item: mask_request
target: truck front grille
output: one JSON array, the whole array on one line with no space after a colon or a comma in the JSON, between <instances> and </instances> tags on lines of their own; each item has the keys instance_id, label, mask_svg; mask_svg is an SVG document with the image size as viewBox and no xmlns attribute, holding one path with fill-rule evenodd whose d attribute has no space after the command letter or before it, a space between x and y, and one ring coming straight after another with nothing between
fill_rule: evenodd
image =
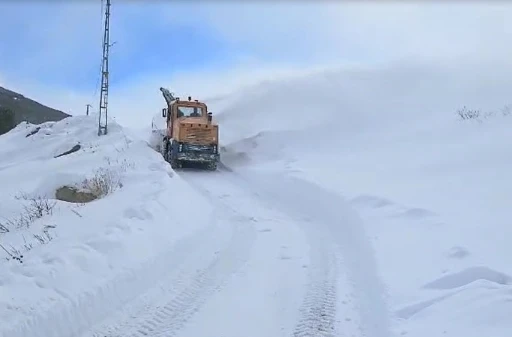
<instances>
[{"instance_id":1,"label":"truck front grille","mask_svg":"<svg viewBox=\"0 0 512 337\"><path fill-rule=\"evenodd\" d=\"M181 146L183 146L183 152L197 152L215 154L215 147L211 145L202 145L185 143Z\"/></svg>"}]
</instances>

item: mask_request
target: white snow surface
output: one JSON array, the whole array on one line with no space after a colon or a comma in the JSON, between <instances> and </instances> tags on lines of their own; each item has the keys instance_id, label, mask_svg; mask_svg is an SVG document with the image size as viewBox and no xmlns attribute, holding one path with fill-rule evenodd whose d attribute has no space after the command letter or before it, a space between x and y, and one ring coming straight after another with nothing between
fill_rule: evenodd
<instances>
[{"instance_id":1,"label":"white snow surface","mask_svg":"<svg viewBox=\"0 0 512 337\"><path fill-rule=\"evenodd\" d=\"M159 258L170 252L174 243L206 226L211 207L205 199L188 187L145 142L128 137L119 125L111 122L108 136L97 137L97 120L87 117L71 117L56 123L44 123L36 134L26 137L36 127L24 123L0 138L0 180L2 184L0 214L4 224L6 219L18 219L26 202L14 198L22 192L30 196L54 199L56 189L64 185L80 184L85 178L94 176L97 169L106 168L121 180L122 187L104 198L81 206L59 201L51 214L38 219L28 228L10 228L11 232L0 235L0 242L9 252L13 246L24 254L22 265L14 260L6 261L2 250L0 282L0 335L5 337L24 336L74 336L125 303L161 276L168 262ZM45 225L56 226L48 232L54 239L50 242L41 246L32 234L40 234ZM58 158L53 157L70 149L79 142L83 148L77 152ZM24 244L33 244L33 249L25 251ZM194 212L194 222L189 219L189 212Z\"/></svg>"},{"instance_id":2,"label":"white snow surface","mask_svg":"<svg viewBox=\"0 0 512 337\"><path fill-rule=\"evenodd\" d=\"M223 130L234 130L226 138L224 162L240 174L249 177L267 176L263 180L275 182L276 190L286 188L276 182L290 176L313 183L318 190L312 193L310 207L324 212L337 212L338 226L343 227L347 207L358 213L368 244L373 248L379 279L384 285L393 334L416 336L509 336L512 324L506 313L512 309L512 268L508 260L510 254L512 181L509 177L512 162L510 155L512 118L503 107L509 102L505 84L493 80L494 73L485 74L479 83L469 77L478 73L479 69L413 66L373 70L333 71L282 83L272 83L254 90L254 95L241 95L236 104L224 110L220 117ZM483 111L477 120L459 120L456 110L465 106ZM362 270L369 271L368 252L353 260ZM362 242L347 242L353 255L362 254ZM288 185L288 191L296 190L297 200L304 197L298 183ZM360 284L363 292L377 286L365 279ZM348 235L352 241L354 232L340 231L339 239ZM329 199L320 196L322 191L333 193Z\"/></svg>"},{"instance_id":3,"label":"white snow surface","mask_svg":"<svg viewBox=\"0 0 512 337\"><path fill-rule=\"evenodd\" d=\"M400 336L509 337L512 326L507 314L512 308L512 269L507 259L510 254L512 181L508 179L511 115L497 114L477 120L458 121L455 110L464 105L493 110L506 104L508 92L486 72L479 83L464 80L470 71L421 66L372 69L333 70L284 81L273 81L207 102L220 123L223 164L217 172L171 169L153 148L157 144L151 120L143 130L129 130L112 122L108 136L97 137L94 117L70 117L60 122L43 124L36 134L26 137L36 126L23 124L0 138L0 219L18 219L29 201L17 198L20 193L54 199L56 187L79 183L105 167L122 185L104 198L82 205L58 202L52 213L34 221L26 228L10 228L10 232L0 234L0 243L10 252L13 247L23 252L23 262L2 259L0 265L0 337L75 337L162 336L197 337L326 336L383 337ZM53 158L79 142L82 147L78 152ZM32 234L44 236L45 227L52 239L41 244Z\"/></svg>"}]
</instances>

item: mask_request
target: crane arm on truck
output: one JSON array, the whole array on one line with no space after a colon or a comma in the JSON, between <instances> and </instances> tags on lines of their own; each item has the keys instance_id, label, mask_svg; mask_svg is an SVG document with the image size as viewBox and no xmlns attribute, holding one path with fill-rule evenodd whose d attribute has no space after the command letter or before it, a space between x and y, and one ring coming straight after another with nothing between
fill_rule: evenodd
<instances>
[{"instance_id":1,"label":"crane arm on truck","mask_svg":"<svg viewBox=\"0 0 512 337\"><path fill-rule=\"evenodd\" d=\"M161 86L160 91L161 91L164 98L168 106L170 107L173 102L178 99L167 89L162 87Z\"/></svg>"}]
</instances>

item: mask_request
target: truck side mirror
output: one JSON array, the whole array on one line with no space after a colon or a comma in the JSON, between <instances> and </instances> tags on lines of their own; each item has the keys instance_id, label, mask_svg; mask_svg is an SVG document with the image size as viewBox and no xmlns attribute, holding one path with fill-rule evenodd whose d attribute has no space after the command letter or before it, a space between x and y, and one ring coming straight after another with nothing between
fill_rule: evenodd
<instances>
[{"instance_id":1,"label":"truck side mirror","mask_svg":"<svg viewBox=\"0 0 512 337\"><path fill-rule=\"evenodd\" d=\"M211 122L212 120L212 112L208 112L208 121Z\"/></svg>"},{"instance_id":2,"label":"truck side mirror","mask_svg":"<svg viewBox=\"0 0 512 337\"><path fill-rule=\"evenodd\" d=\"M162 117L166 117L167 115L167 108L163 108L162 111Z\"/></svg>"}]
</instances>

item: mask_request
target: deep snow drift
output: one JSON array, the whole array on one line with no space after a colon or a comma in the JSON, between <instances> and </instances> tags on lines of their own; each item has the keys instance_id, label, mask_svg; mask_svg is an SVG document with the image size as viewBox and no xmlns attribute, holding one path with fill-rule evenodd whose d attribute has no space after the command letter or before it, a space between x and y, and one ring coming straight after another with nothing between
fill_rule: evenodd
<instances>
[{"instance_id":1,"label":"deep snow drift","mask_svg":"<svg viewBox=\"0 0 512 337\"><path fill-rule=\"evenodd\" d=\"M95 117L71 117L59 122L42 124L38 127L23 123L7 134L0 137L0 180L1 184L0 221L5 233L0 233L0 288L0 337L75 336L110 314L162 276L168 267L168 255L173 243L205 226L212 208L202 197L188 187L147 143L126 134L120 126L111 121L108 136L96 137L97 122ZM55 200L56 190L64 185L82 187L94 187L110 193L90 203L76 204ZM61 157L55 157L78 144L82 147L78 151ZM190 209L202 209L194 214L195 221L190 221Z\"/></svg>"},{"instance_id":2,"label":"deep snow drift","mask_svg":"<svg viewBox=\"0 0 512 337\"><path fill-rule=\"evenodd\" d=\"M223 158L225 164L248 176L264 172L295 176L315 183L344 197L363 219L365 229L372 239L381 275L387 287L396 333L414 336L509 336L512 324L505 313L512 310L512 268L509 263L512 213L509 202L512 198L512 181L509 177L512 164L510 156L512 117L504 106L508 103L510 83L498 82L498 73L465 65L450 67L418 65L371 69L332 70L306 77L266 83L234 94L220 110L213 101L210 108L220 112L221 138L226 148ZM466 105L471 109L482 109L479 117L462 121L456 111Z\"/></svg>"}]
</instances>

